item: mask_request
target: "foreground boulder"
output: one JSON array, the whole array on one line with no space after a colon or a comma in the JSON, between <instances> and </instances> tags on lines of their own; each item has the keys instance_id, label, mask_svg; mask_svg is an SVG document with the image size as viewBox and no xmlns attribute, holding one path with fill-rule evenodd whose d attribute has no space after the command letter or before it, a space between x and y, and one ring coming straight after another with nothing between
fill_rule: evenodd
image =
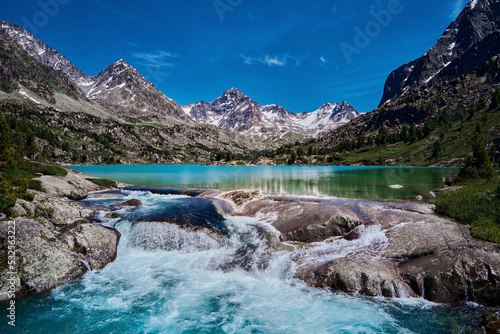
<instances>
[{"instance_id":1,"label":"foreground boulder","mask_svg":"<svg viewBox=\"0 0 500 334\"><path fill-rule=\"evenodd\" d=\"M320 288L328 288L353 294L357 293L369 296L380 296L392 298L417 297L400 276L396 267L392 261L366 256L361 256L349 256L337 259L322 265L312 268L303 267L297 272L296 276L305 281L309 286Z\"/></svg>"},{"instance_id":2,"label":"foreground boulder","mask_svg":"<svg viewBox=\"0 0 500 334\"><path fill-rule=\"evenodd\" d=\"M79 224L65 233L64 239L53 230L32 219L22 218L15 218L14 224L5 222L0 223L0 253L4 258L9 255L8 231L12 229L8 226L15 226L16 231L15 254L15 263L13 267L6 266L0 273L0 291L10 291L13 280L15 283L15 293L17 298L28 294L45 292L74 279L81 277L88 270L86 263L90 264L90 269L101 269L108 263L114 260L119 238L118 232L100 226L87 223ZM0 300L10 299L8 294L1 293Z\"/></svg>"},{"instance_id":3,"label":"foreground boulder","mask_svg":"<svg viewBox=\"0 0 500 334\"><path fill-rule=\"evenodd\" d=\"M86 218L96 214L93 210L76 205L69 201L86 197L90 191L102 190L103 188L85 179L83 174L69 171L67 176L40 176L41 185L45 192L32 191L34 195L34 201L17 200L12 212L19 218L0 221L0 301L16 298L35 293L42 293L80 277L90 270L102 269L116 258L120 233L114 229L92 224ZM12 237L15 226L15 239Z\"/></svg>"}]
</instances>

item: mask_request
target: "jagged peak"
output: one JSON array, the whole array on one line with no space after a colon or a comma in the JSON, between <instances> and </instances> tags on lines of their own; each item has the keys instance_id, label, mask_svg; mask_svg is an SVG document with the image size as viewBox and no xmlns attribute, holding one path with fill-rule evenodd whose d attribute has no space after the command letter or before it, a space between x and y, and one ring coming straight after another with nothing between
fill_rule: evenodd
<instances>
[{"instance_id":1,"label":"jagged peak","mask_svg":"<svg viewBox=\"0 0 500 334\"><path fill-rule=\"evenodd\" d=\"M223 96L228 95L234 95L243 97L246 96L242 91L237 88L234 88L234 87L227 90L223 93Z\"/></svg>"}]
</instances>

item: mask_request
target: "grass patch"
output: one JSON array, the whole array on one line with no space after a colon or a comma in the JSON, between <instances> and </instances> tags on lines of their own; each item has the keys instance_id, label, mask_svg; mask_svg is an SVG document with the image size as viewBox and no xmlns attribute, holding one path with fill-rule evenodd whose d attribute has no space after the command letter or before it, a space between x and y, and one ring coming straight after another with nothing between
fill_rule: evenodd
<instances>
[{"instance_id":1,"label":"grass patch","mask_svg":"<svg viewBox=\"0 0 500 334\"><path fill-rule=\"evenodd\" d=\"M97 185L105 187L117 187L117 185L116 181L109 179L99 179L88 178L87 180L92 182Z\"/></svg>"},{"instance_id":2,"label":"grass patch","mask_svg":"<svg viewBox=\"0 0 500 334\"><path fill-rule=\"evenodd\" d=\"M60 166L56 165L35 165L34 170L35 172L40 173L44 175L61 176L66 176L69 172L64 168Z\"/></svg>"},{"instance_id":3,"label":"grass patch","mask_svg":"<svg viewBox=\"0 0 500 334\"><path fill-rule=\"evenodd\" d=\"M448 191L440 192L435 202L436 206L436 212L446 215L464 223L471 224L476 220L483 218L495 218L498 210L499 201L495 193L498 183L484 183L465 186L467 187L454 191Z\"/></svg>"},{"instance_id":4,"label":"grass patch","mask_svg":"<svg viewBox=\"0 0 500 334\"><path fill-rule=\"evenodd\" d=\"M41 183L41 181L32 179L29 180L28 188L34 190L42 192L43 191Z\"/></svg>"},{"instance_id":5,"label":"grass patch","mask_svg":"<svg viewBox=\"0 0 500 334\"><path fill-rule=\"evenodd\" d=\"M489 182L491 183L472 184L456 191L446 191L438 194L437 200L435 201L437 213L444 214L461 222L471 225L471 233L473 237L497 243L500 243L500 195L498 191L500 185L496 182Z\"/></svg>"},{"instance_id":6,"label":"grass patch","mask_svg":"<svg viewBox=\"0 0 500 334\"><path fill-rule=\"evenodd\" d=\"M13 167L1 173L3 174L2 175L5 179L10 180L15 178L16 177L29 179L35 176L34 174L28 171L19 169L18 167Z\"/></svg>"},{"instance_id":7,"label":"grass patch","mask_svg":"<svg viewBox=\"0 0 500 334\"><path fill-rule=\"evenodd\" d=\"M495 242L500 244L500 224L493 219L484 218L480 218L472 223L471 233L473 237L489 241Z\"/></svg>"}]
</instances>

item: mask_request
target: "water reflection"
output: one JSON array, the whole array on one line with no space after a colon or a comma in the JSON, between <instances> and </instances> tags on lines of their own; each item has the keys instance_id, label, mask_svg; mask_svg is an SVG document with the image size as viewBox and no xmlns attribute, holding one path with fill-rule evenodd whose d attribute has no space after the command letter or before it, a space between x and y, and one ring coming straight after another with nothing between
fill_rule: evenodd
<instances>
[{"instance_id":1,"label":"water reflection","mask_svg":"<svg viewBox=\"0 0 500 334\"><path fill-rule=\"evenodd\" d=\"M72 167L76 170L98 177L109 178L132 184L146 186L232 190L237 189L257 189L267 194L277 195L325 197L338 197L372 199L392 199L413 200L419 195L429 198L429 191L444 186L442 178L449 176L455 169L445 168L390 168L368 167L292 166L237 166L233 167L223 166L175 165L147 165L145 166L90 166ZM390 188L398 184L401 188Z\"/></svg>"}]
</instances>

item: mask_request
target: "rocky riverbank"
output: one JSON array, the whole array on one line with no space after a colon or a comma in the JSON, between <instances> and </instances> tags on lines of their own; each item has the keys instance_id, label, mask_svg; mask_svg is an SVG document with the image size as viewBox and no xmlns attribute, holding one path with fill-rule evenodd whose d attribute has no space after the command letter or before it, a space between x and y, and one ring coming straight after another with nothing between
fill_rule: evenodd
<instances>
[{"instance_id":1,"label":"rocky riverbank","mask_svg":"<svg viewBox=\"0 0 500 334\"><path fill-rule=\"evenodd\" d=\"M192 195L210 199L217 209L231 215L255 217L271 225L276 229L279 240L273 234L270 251L289 252L297 265L296 276L312 287L324 288L354 294L389 297L419 297L435 302L453 305L470 302L496 307L500 306L500 249L498 245L471 238L469 227L435 214L433 205L422 203L394 203L347 199L312 199L266 196L257 191L240 191L224 192L210 191ZM94 210L75 204L71 199L80 199L106 189L89 181L81 174L71 171L64 177L40 177L44 192L35 192L34 202L19 200L14 208L19 217L0 223L0 245L1 267L0 276L1 300L7 300L13 290L17 297L34 293L41 293L79 277L89 270L101 269L114 260L120 235L117 230L93 224L87 219L95 214ZM9 268L9 236L10 226L16 226L15 265Z\"/></svg>"},{"instance_id":2,"label":"rocky riverbank","mask_svg":"<svg viewBox=\"0 0 500 334\"><path fill-rule=\"evenodd\" d=\"M75 204L71 201L85 198L90 193L106 189L86 179L85 175L69 170L67 176L43 176L39 178L43 191L29 191L35 194L33 202L18 200L13 210L17 218L0 221L0 301L11 299L15 294L16 298L35 293L43 293L69 281L80 277L90 270L102 269L116 258L117 246L121 235L117 230L90 223L88 218L94 215L93 211Z\"/></svg>"},{"instance_id":3,"label":"rocky riverbank","mask_svg":"<svg viewBox=\"0 0 500 334\"><path fill-rule=\"evenodd\" d=\"M500 249L498 245L475 239L470 234L470 227L434 213L433 205L420 203L393 203L346 199L316 200L265 196L257 192L234 191L225 193L210 192L201 195L218 201L228 214L257 217L274 226L281 234L281 242L294 248L293 258L298 265L296 277L303 280L310 286L369 296L400 297L419 297L435 302L455 305L465 302L473 302L488 306L500 307Z\"/></svg>"}]
</instances>

